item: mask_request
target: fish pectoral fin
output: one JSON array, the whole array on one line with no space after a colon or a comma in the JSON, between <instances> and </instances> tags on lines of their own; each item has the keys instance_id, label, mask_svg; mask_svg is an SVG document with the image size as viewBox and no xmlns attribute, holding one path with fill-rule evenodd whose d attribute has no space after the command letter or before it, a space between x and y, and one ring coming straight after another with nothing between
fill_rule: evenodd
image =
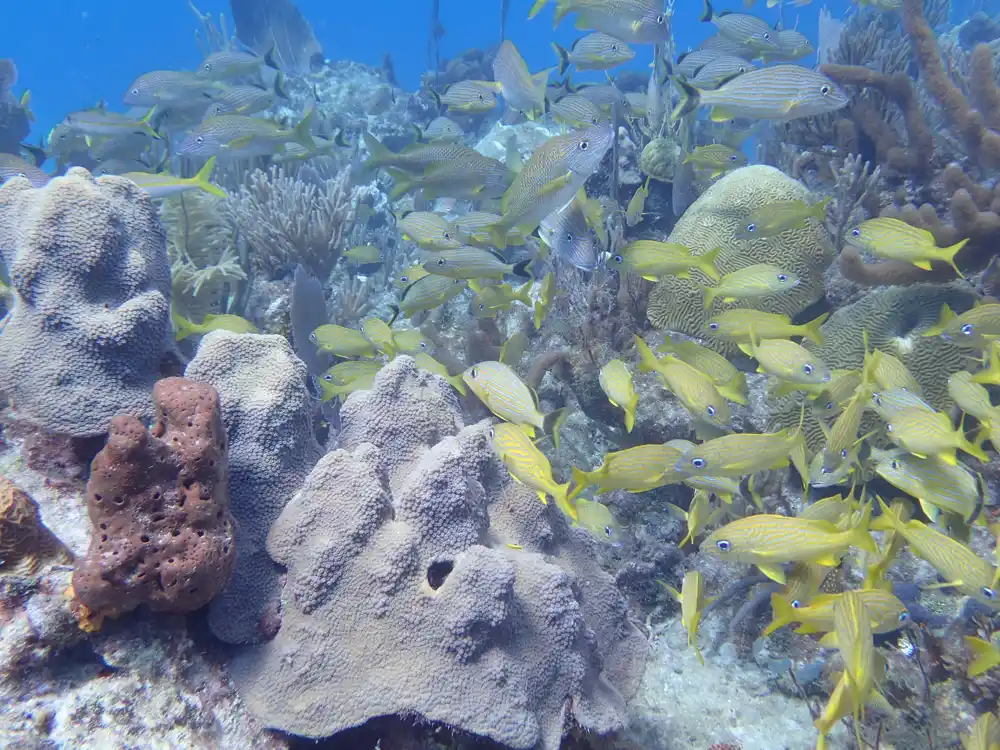
<instances>
[{"instance_id":1,"label":"fish pectoral fin","mask_svg":"<svg viewBox=\"0 0 1000 750\"><path fill-rule=\"evenodd\" d=\"M648 281L655 282L659 281L659 277L658 276L648 275L643 275L642 278Z\"/></svg>"},{"instance_id":2,"label":"fish pectoral fin","mask_svg":"<svg viewBox=\"0 0 1000 750\"><path fill-rule=\"evenodd\" d=\"M719 107L712 108L711 119L714 122L727 122L734 119L732 114L725 110Z\"/></svg>"},{"instance_id":3,"label":"fish pectoral fin","mask_svg":"<svg viewBox=\"0 0 1000 750\"><path fill-rule=\"evenodd\" d=\"M957 579L957 581L933 583L921 586L921 590L932 590L946 588L959 588L963 585L963 581Z\"/></svg>"},{"instance_id":4,"label":"fish pectoral fin","mask_svg":"<svg viewBox=\"0 0 1000 750\"><path fill-rule=\"evenodd\" d=\"M836 567L840 565L841 561L841 557L833 554L829 554L822 557L811 560L816 564L827 567Z\"/></svg>"},{"instance_id":5,"label":"fish pectoral fin","mask_svg":"<svg viewBox=\"0 0 1000 750\"><path fill-rule=\"evenodd\" d=\"M780 564L775 564L757 563L758 570L772 580L783 585L787 583L785 572Z\"/></svg>"},{"instance_id":6,"label":"fish pectoral fin","mask_svg":"<svg viewBox=\"0 0 1000 750\"><path fill-rule=\"evenodd\" d=\"M933 268L930 262L926 260L918 260L916 261L911 261L912 265L922 269L930 271Z\"/></svg>"},{"instance_id":7,"label":"fish pectoral fin","mask_svg":"<svg viewBox=\"0 0 1000 750\"><path fill-rule=\"evenodd\" d=\"M547 505L548 501L546 493L542 492L543 491L538 491L538 495L543 505Z\"/></svg>"},{"instance_id":8,"label":"fish pectoral fin","mask_svg":"<svg viewBox=\"0 0 1000 750\"><path fill-rule=\"evenodd\" d=\"M568 170L565 174L551 181L540 188L538 195L539 198L556 192L570 184L573 178L573 172Z\"/></svg>"},{"instance_id":9,"label":"fish pectoral fin","mask_svg":"<svg viewBox=\"0 0 1000 750\"><path fill-rule=\"evenodd\" d=\"M832 631L824 635L819 642L822 647L827 648L838 648L838 640L836 632Z\"/></svg>"},{"instance_id":10,"label":"fish pectoral fin","mask_svg":"<svg viewBox=\"0 0 1000 750\"><path fill-rule=\"evenodd\" d=\"M253 139L253 135L247 135L235 139L224 145L226 149L237 149L244 148L252 143Z\"/></svg>"}]
</instances>

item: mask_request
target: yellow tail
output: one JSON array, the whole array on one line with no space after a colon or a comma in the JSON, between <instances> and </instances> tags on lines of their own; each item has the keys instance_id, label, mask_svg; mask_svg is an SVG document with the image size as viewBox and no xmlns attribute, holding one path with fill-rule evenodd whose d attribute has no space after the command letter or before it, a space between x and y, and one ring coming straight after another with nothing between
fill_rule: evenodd
<instances>
[{"instance_id":1,"label":"yellow tail","mask_svg":"<svg viewBox=\"0 0 1000 750\"><path fill-rule=\"evenodd\" d=\"M573 486L566 499L570 502L574 501L586 487L590 486L590 480L591 472L587 472L573 466L572 471L572 482Z\"/></svg>"},{"instance_id":2,"label":"yellow tail","mask_svg":"<svg viewBox=\"0 0 1000 750\"><path fill-rule=\"evenodd\" d=\"M773 593L771 597L771 601L773 616L771 623L763 630L762 635L766 636L780 628L786 625L796 621L796 612L794 608L786 597L778 593Z\"/></svg>"},{"instance_id":3,"label":"yellow tail","mask_svg":"<svg viewBox=\"0 0 1000 750\"><path fill-rule=\"evenodd\" d=\"M951 246L939 249L940 254L939 259L949 264L955 272L961 278L965 278L954 261L955 256L965 245L969 241L968 237Z\"/></svg>"},{"instance_id":4,"label":"yellow tail","mask_svg":"<svg viewBox=\"0 0 1000 750\"><path fill-rule=\"evenodd\" d=\"M634 337L637 349L640 359L638 367L639 372L655 372L660 370L660 362L654 353L640 336L636 334Z\"/></svg>"},{"instance_id":5,"label":"yellow tail","mask_svg":"<svg viewBox=\"0 0 1000 750\"><path fill-rule=\"evenodd\" d=\"M973 657L968 667L968 677L976 677L996 667L1000 662L1000 651L991 643L980 638L966 636L964 640Z\"/></svg>"},{"instance_id":6,"label":"yellow tail","mask_svg":"<svg viewBox=\"0 0 1000 750\"><path fill-rule=\"evenodd\" d=\"M206 163L191 180L192 183L202 190L217 197L225 198L226 194L222 189L210 182L216 161L217 156L213 156L208 159Z\"/></svg>"},{"instance_id":7,"label":"yellow tail","mask_svg":"<svg viewBox=\"0 0 1000 750\"><path fill-rule=\"evenodd\" d=\"M813 320L803 325L803 337L817 345L821 346L824 342L824 338L820 330L821 325L828 319L830 313L824 313Z\"/></svg>"},{"instance_id":8,"label":"yellow tail","mask_svg":"<svg viewBox=\"0 0 1000 750\"><path fill-rule=\"evenodd\" d=\"M723 248L719 247L710 250L696 257L696 266L707 276L717 283L720 278L720 274L715 264L722 249Z\"/></svg>"}]
</instances>

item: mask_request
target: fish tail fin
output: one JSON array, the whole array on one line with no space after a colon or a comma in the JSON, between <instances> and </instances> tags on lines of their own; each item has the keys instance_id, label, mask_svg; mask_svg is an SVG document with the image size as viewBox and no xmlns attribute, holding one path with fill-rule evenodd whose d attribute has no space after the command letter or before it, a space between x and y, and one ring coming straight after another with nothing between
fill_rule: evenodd
<instances>
[{"instance_id":1,"label":"fish tail fin","mask_svg":"<svg viewBox=\"0 0 1000 750\"><path fill-rule=\"evenodd\" d=\"M389 195L389 200L395 200L413 189L415 185L414 179L412 177L401 170L393 168L388 168L384 171L393 179L393 186Z\"/></svg>"},{"instance_id":2,"label":"fish tail fin","mask_svg":"<svg viewBox=\"0 0 1000 750\"><path fill-rule=\"evenodd\" d=\"M569 493L567 498L569 502L574 501L585 488L590 485L590 473L582 470L576 467L572 467L572 488Z\"/></svg>"},{"instance_id":3,"label":"fish tail fin","mask_svg":"<svg viewBox=\"0 0 1000 750\"><path fill-rule=\"evenodd\" d=\"M570 496L571 481L563 484L555 485L552 495L555 503L558 509L575 522L579 522L579 514L575 503Z\"/></svg>"},{"instance_id":4,"label":"fish tail fin","mask_svg":"<svg viewBox=\"0 0 1000 750\"><path fill-rule=\"evenodd\" d=\"M542 429L543 433L552 437L555 449L558 450L560 444L559 431L569 414L568 406L555 410L545 415Z\"/></svg>"},{"instance_id":5,"label":"fish tail fin","mask_svg":"<svg viewBox=\"0 0 1000 750\"><path fill-rule=\"evenodd\" d=\"M625 424L627 432L631 433L634 427L636 411L639 399L639 395L635 394L625 406Z\"/></svg>"},{"instance_id":6,"label":"fish tail fin","mask_svg":"<svg viewBox=\"0 0 1000 750\"><path fill-rule=\"evenodd\" d=\"M871 504L867 503L864 508L858 521L853 527L848 530L850 544L873 555L879 555L878 549L868 530L870 524L872 508Z\"/></svg>"},{"instance_id":7,"label":"fish tail fin","mask_svg":"<svg viewBox=\"0 0 1000 750\"><path fill-rule=\"evenodd\" d=\"M391 305L390 308L392 310L392 314L390 318L387 323L391 327L395 321L400 315L401 311L398 305Z\"/></svg>"},{"instance_id":8,"label":"fish tail fin","mask_svg":"<svg viewBox=\"0 0 1000 750\"><path fill-rule=\"evenodd\" d=\"M411 122L411 127L414 132L414 137L417 142L420 142L424 140L424 134L421 128L413 122Z\"/></svg>"},{"instance_id":9,"label":"fish tail fin","mask_svg":"<svg viewBox=\"0 0 1000 750\"><path fill-rule=\"evenodd\" d=\"M821 326L829 316L829 313L823 313L813 320L804 324L803 337L808 340L819 346L823 345L824 341L824 337L820 331Z\"/></svg>"},{"instance_id":10,"label":"fish tail fin","mask_svg":"<svg viewBox=\"0 0 1000 750\"><path fill-rule=\"evenodd\" d=\"M501 221L489 226L488 229L490 241L496 249L501 251L506 249L508 229Z\"/></svg>"},{"instance_id":11,"label":"fish tail fin","mask_svg":"<svg viewBox=\"0 0 1000 750\"><path fill-rule=\"evenodd\" d=\"M530 291L533 284L531 280L518 287L512 295L511 299L518 301L525 305L525 306L532 307L533 303L530 296Z\"/></svg>"},{"instance_id":12,"label":"fish tail fin","mask_svg":"<svg viewBox=\"0 0 1000 750\"><path fill-rule=\"evenodd\" d=\"M275 45L273 44L264 55L263 58L264 65L280 72L280 67L275 58Z\"/></svg>"},{"instance_id":13,"label":"fish tail fin","mask_svg":"<svg viewBox=\"0 0 1000 750\"><path fill-rule=\"evenodd\" d=\"M569 51L564 47L553 41L551 45L559 60L558 71L558 75L562 76L570 65L569 56Z\"/></svg>"},{"instance_id":14,"label":"fish tail fin","mask_svg":"<svg viewBox=\"0 0 1000 750\"><path fill-rule=\"evenodd\" d=\"M956 316L948 304L944 303L941 308L938 319L934 324L922 333L922 337L931 337L940 335L944 330L949 322Z\"/></svg>"},{"instance_id":15,"label":"fish tail fin","mask_svg":"<svg viewBox=\"0 0 1000 750\"><path fill-rule=\"evenodd\" d=\"M699 18L699 21L704 22L711 22L715 14L712 6L710 0L703 0L703 7L702 12Z\"/></svg>"},{"instance_id":16,"label":"fish tail fin","mask_svg":"<svg viewBox=\"0 0 1000 750\"><path fill-rule=\"evenodd\" d=\"M461 375L448 376L446 379L462 396L467 396L468 392L467 387Z\"/></svg>"},{"instance_id":17,"label":"fish tail fin","mask_svg":"<svg viewBox=\"0 0 1000 750\"><path fill-rule=\"evenodd\" d=\"M547 4L549 0L536 0L529 11L528 18L529 20L534 18Z\"/></svg>"},{"instance_id":18,"label":"fish tail fin","mask_svg":"<svg viewBox=\"0 0 1000 750\"><path fill-rule=\"evenodd\" d=\"M443 105L442 104L441 97L439 93L433 89L428 89L432 99L439 112Z\"/></svg>"},{"instance_id":19,"label":"fish tail fin","mask_svg":"<svg viewBox=\"0 0 1000 750\"><path fill-rule=\"evenodd\" d=\"M310 133L314 113L315 109L311 109L293 129L293 140L302 146L310 152L316 152L316 145Z\"/></svg>"},{"instance_id":20,"label":"fish tail fin","mask_svg":"<svg viewBox=\"0 0 1000 750\"><path fill-rule=\"evenodd\" d=\"M826 209L833 197L828 196L815 203L810 207L812 218L822 222L826 217Z\"/></svg>"},{"instance_id":21,"label":"fish tail fin","mask_svg":"<svg viewBox=\"0 0 1000 750\"><path fill-rule=\"evenodd\" d=\"M532 259L528 259L514 264L512 271L513 275L523 278L531 279L532 276L528 268L532 261Z\"/></svg>"},{"instance_id":22,"label":"fish tail fin","mask_svg":"<svg viewBox=\"0 0 1000 750\"><path fill-rule=\"evenodd\" d=\"M640 359L638 367L639 372L646 372L657 371L660 366L659 361L654 353L641 337L636 334L634 336L637 349Z\"/></svg>"},{"instance_id":23,"label":"fish tail fin","mask_svg":"<svg viewBox=\"0 0 1000 750\"><path fill-rule=\"evenodd\" d=\"M968 677L976 677L997 666L997 659L998 657L996 648L989 642L980 638L967 636L964 639L966 645L972 654L973 658L968 667Z\"/></svg>"},{"instance_id":24,"label":"fish tail fin","mask_svg":"<svg viewBox=\"0 0 1000 750\"><path fill-rule=\"evenodd\" d=\"M773 593L771 596L771 601L773 616L771 623L762 631L762 636L766 636L780 628L794 621L796 616L795 609L787 598L779 593Z\"/></svg>"},{"instance_id":25,"label":"fish tail fin","mask_svg":"<svg viewBox=\"0 0 1000 750\"><path fill-rule=\"evenodd\" d=\"M722 248L718 247L705 252L696 258L696 266L707 276L717 283L721 277L716 266L717 260Z\"/></svg>"},{"instance_id":26,"label":"fish tail fin","mask_svg":"<svg viewBox=\"0 0 1000 750\"><path fill-rule=\"evenodd\" d=\"M706 312L710 312L718 292L714 287L701 286L704 297L704 308Z\"/></svg>"},{"instance_id":27,"label":"fish tail fin","mask_svg":"<svg viewBox=\"0 0 1000 750\"><path fill-rule=\"evenodd\" d=\"M716 385L716 389L722 396L728 400L741 405L747 405L748 401L746 396L743 391L740 384L740 376L738 375L729 383L720 385Z\"/></svg>"},{"instance_id":28,"label":"fish tail fin","mask_svg":"<svg viewBox=\"0 0 1000 750\"><path fill-rule=\"evenodd\" d=\"M553 29L555 28L572 9L570 0L556 0L556 5L554 15ZM537 1L535 5L539 5ZM542 5L546 4L542 1Z\"/></svg>"},{"instance_id":29,"label":"fish tail fin","mask_svg":"<svg viewBox=\"0 0 1000 750\"><path fill-rule=\"evenodd\" d=\"M180 341L197 332L195 323L171 308L171 315L172 321L176 329L175 340Z\"/></svg>"},{"instance_id":30,"label":"fish tail fin","mask_svg":"<svg viewBox=\"0 0 1000 750\"><path fill-rule=\"evenodd\" d=\"M966 238L946 248L940 248L941 259L948 263L959 277L964 279L964 276L956 264L954 259L956 254L967 244L970 238Z\"/></svg>"},{"instance_id":31,"label":"fish tail fin","mask_svg":"<svg viewBox=\"0 0 1000 750\"><path fill-rule=\"evenodd\" d=\"M157 108L154 104L139 121L149 135L158 140L163 140L162 136L152 124L153 119L157 112Z\"/></svg>"},{"instance_id":32,"label":"fish tail fin","mask_svg":"<svg viewBox=\"0 0 1000 750\"><path fill-rule=\"evenodd\" d=\"M285 100L290 100L290 96L285 86L286 82L286 79L283 73L279 71L276 76L273 86L274 93L278 97Z\"/></svg>"},{"instance_id":33,"label":"fish tail fin","mask_svg":"<svg viewBox=\"0 0 1000 750\"><path fill-rule=\"evenodd\" d=\"M701 91L694 86L678 77L675 77L674 80L681 92L681 99L679 103L671 114L671 120L676 121L688 115L697 110L700 105L701 97Z\"/></svg>"},{"instance_id":34,"label":"fish tail fin","mask_svg":"<svg viewBox=\"0 0 1000 750\"><path fill-rule=\"evenodd\" d=\"M386 147L376 138L366 131L362 133L362 137L369 152L369 157L364 163L365 169L376 169L385 164L390 163L395 158L396 154Z\"/></svg>"},{"instance_id":35,"label":"fish tail fin","mask_svg":"<svg viewBox=\"0 0 1000 750\"><path fill-rule=\"evenodd\" d=\"M191 180L193 184L205 192L217 197L225 198L226 194L223 190L211 182L211 178L216 162L216 156L212 156L207 160L205 164L196 174Z\"/></svg>"}]
</instances>

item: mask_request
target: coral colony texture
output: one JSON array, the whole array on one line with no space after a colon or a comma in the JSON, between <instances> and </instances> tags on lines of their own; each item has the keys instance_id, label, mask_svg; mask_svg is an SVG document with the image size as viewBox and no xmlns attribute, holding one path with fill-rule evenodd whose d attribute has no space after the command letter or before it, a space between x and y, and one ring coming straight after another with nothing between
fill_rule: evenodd
<instances>
[{"instance_id":1,"label":"coral colony texture","mask_svg":"<svg viewBox=\"0 0 1000 750\"><path fill-rule=\"evenodd\" d=\"M291 1L233 0L222 17L192 9L199 66L182 71L173 53L92 108L51 114L60 86L0 58L0 748L332 748L408 750L995 750L1000 747L1000 456L1000 17L989 3L953 9L947 0L684 5L662 0L461 4L430 2L428 35L411 34L428 69L398 68L388 51L379 66L327 58L333 26L382 43L370 8L300 9ZM488 7L500 41L456 53L455 20Z\"/></svg>"}]
</instances>

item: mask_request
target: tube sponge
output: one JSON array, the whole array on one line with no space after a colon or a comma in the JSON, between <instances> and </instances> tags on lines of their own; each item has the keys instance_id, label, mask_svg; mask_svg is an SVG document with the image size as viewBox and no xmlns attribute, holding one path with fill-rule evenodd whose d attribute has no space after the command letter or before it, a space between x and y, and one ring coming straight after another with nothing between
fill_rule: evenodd
<instances>
[{"instance_id":1,"label":"tube sponge","mask_svg":"<svg viewBox=\"0 0 1000 750\"><path fill-rule=\"evenodd\" d=\"M149 417L152 411L150 395L172 337L170 319L171 279L164 232L151 201L131 181L111 176L94 178L85 169L76 168L35 190L25 178L12 178L0 188L0 255L6 265L15 294L12 308L0 331L0 389L12 399L18 416L45 429L80 437L103 434L116 414Z\"/></svg>"}]
</instances>

